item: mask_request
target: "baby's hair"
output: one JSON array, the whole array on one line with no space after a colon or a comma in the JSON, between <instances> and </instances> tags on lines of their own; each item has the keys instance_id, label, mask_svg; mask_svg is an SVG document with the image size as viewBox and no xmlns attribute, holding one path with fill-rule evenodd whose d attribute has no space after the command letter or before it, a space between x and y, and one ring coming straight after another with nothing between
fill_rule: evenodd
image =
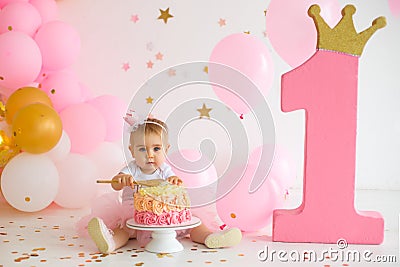
<instances>
[{"instance_id":1,"label":"baby's hair","mask_svg":"<svg viewBox=\"0 0 400 267\"><path fill-rule=\"evenodd\" d=\"M168 128L166 124L162 121L154 118L147 118L144 122L143 124L138 125L138 127L132 132L143 131L145 135L154 134L164 137L162 138L167 141L168 139Z\"/></svg>"}]
</instances>

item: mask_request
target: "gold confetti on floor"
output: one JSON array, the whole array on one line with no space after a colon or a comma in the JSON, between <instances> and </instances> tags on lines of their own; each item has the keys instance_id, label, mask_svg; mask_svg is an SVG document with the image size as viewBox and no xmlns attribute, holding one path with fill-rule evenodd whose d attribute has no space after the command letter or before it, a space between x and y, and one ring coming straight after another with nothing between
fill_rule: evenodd
<instances>
[{"instance_id":1,"label":"gold confetti on floor","mask_svg":"<svg viewBox=\"0 0 400 267\"><path fill-rule=\"evenodd\" d=\"M20 262L24 260L27 260L31 257L26 256L22 256L24 257L20 257L13 260L16 262Z\"/></svg>"},{"instance_id":2,"label":"gold confetti on floor","mask_svg":"<svg viewBox=\"0 0 400 267\"><path fill-rule=\"evenodd\" d=\"M169 253L158 253L157 256L159 258L170 257L170 258L174 256Z\"/></svg>"},{"instance_id":3,"label":"gold confetti on floor","mask_svg":"<svg viewBox=\"0 0 400 267\"><path fill-rule=\"evenodd\" d=\"M37 267L42 266L52 266L91 267L115 264L122 267L127 266L153 266L160 267L168 265L175 266L227 266L231 267L246 266L257 266L261 263L257 258L257 252L267 245L274 249L279 249L269 236L256 233L249 235L243 234L243 240L239 245L231 248L217 249L210 249L201 244L194 243L188 238L179 239L185 249L177 253L150 253L140 246L137 240L131 239L127 245L109 254L98 253L96 247L89 237L76 235L74 226L84 212L71 217L71 211L64 211L59 207L53 215L51 209L39 215L28 213L22 217L20 212L11 213L8 208L5 214L0 202L0 267L9 266ZM324 265L331 261L327 255L325 261L320 263L321 267L331 267L331 265ZM378 246L377 250L387 252L385 244ZM336 266L350 266L339 262ZM319 249L324 249L324 246L314 245ZM298 244L295 249L305 248Z\"/></svg>"},{"instance_id":4,"label":"gold confetti on floor","mask_svg":"<svg viewBox=\"0 0 400 267\"><path fill-rule=\"evenodd\" d=\"M215 253L219 251L216 250L202 250L202 253Z\"/></svg>"}]
</instances>

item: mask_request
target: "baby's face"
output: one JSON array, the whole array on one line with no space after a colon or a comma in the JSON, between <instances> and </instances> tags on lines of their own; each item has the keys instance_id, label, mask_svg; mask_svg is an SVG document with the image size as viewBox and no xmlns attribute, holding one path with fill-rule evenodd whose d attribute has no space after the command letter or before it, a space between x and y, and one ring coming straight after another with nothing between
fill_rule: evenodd
<instances>
[{"instance_id":1,"label":"baby's face","mask_svg":"<svg viewBox=\"0 0 400 267\"><path fill-rule=\"evenodd\" d=\"M169 145L165 143L159 135L155 134L150 134L146 135L142 132L133 132L130 140L131 142L130 149L132 156L136 159L136 164L140 167L141 171L146 174L150 174L157 170L165 161Z\"/></svg>"}]
</instances>

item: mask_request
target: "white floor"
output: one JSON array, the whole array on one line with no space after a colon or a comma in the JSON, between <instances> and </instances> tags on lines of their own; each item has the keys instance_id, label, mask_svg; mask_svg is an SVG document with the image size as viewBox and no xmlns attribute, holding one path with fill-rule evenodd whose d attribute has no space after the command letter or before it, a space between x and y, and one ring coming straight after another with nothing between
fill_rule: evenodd
<instances>
[{"instance_id":1,"label":"white floor","mask_svg":"<svg viewBox=\"0 0 400 267\"><path fill-rule=\"evenodd\" d=\"M322 267L335 266L400 266L399 245L400 191L357 191L356 202L357 209L364 210L377 210L385 217L385 238L382 245L350 245L342 251L356 251L369 256L371 260L379 259L393 262L371 262L367 263L363 258L358 262L344 260L336 260L332 257L322 257L322 261L313 262L313 257L309 257L305 262L295 262L291 260L297 253L314 250L317 256L321 255L324 250L339 250L335 244L307 244L271 242L270 226L257 233L245 233L242 241L237 247L226 249L210 249L192 242L188 239L180 240L184 246L184 251L171 254L155 254L147 252L138 246L136 240L131 240L127 246L109 255L103 255L96 253L96 249L90 240L77 236L74 230L74 225L81 215L86 213L88 209L72 210L63 209L53 205L40 212L34 213L25 213L17 211L4 202L0 201L0 267L13 266L153 266L242 266L318 266ZM288 262L277 260L277 253L272 261L270 257L264 261L260 260L258 254L267 247L269 252L282 250L288 253L284 257ZM287 207L296 207L300 203L301 195L300 190L291 190L287 203ZM264 252L260 256L265 257Z\"/></svg>"}]
</instances>

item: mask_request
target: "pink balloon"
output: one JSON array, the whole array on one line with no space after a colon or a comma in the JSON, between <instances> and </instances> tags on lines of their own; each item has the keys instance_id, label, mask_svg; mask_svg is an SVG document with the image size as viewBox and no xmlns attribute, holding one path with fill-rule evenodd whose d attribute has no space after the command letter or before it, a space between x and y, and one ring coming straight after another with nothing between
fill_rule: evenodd
<instances>
[{"instance_id":1,"label":"pink balloon","mask_svg":"<svg viewBox=\"0 0 400 267\"><path fill-rule=\"evenodd\" d=\"M188 149L184 149L172 153L169 155L167 160L170 165L177 176L181 178L186 188L191 188L204 187L209 185L213 183L218 180L218 176L214 165L210 165L207 169L201 172L197 173L190 173L184 170L180 169L182 164L179 163L181 156L182 155L186 160L191 161L195 161L201 158L201 154L196 150Z\"/></svg>"},{"instance_id":2,"label":"pink balloon","mask_svg":"<svg viewBox=\"0 0 400 267\"><path fill-rule=\"evenodd\" d=\"M230 66L248 77L258 88L265 96L267 94L273 82L274 70L273 62L268 49L264 42L252 35L241 33L236 33L228 36L222 39L214 48L210 57L210 61ZM239 97L223 88L217 86L213 86L213 89L217 96L227 105L238 113L243 114L249 112L249 108Z\"/></svg>"},{"instance_id":3,"label":"pink balloon","mask_svg":"<svg viewBox=\"0 0 400 267\"><path fill-rule=\"evenodd\" d=\"M76 74L71 71L58 71L49 73L45 79L41 83L41 89L46 92L49 96L53 104L55 110L60 111L70 105L75 104L80 102L81 98L81 90L78 78L77 78Z\"/></svg>"},{"instance_id":4,"label":"pink balloon","mask_svg":"<svg viewBox=\"0 0 400 267\"><path fill-rule=\"evenodd\" d=\"M0 0L0 8L2 8L6 5L10 3L19 2L28 2L28 0Z\"/></svg>"},{"instance_id":5,"label":"pink balloon","mask_svg":"<svg viewBox=\"0 0 400 267\"><path fill-rule=\"evenodd\" d=\"M58 7L55 1L53 0L30 0L30 2L38 11L42 19L42 23L45 23L49 21L56 20L58 17Z\"/></svg>"},{"instance_id":6,"label":"pink balloon","mask_svg":"<svg viewBox=\"0 0 400 267\"><path fill-rule=\"evenodd\" d=\"M96 167L99 179L110 179L116 175L124 166L125 159L123 151L121 147L114 143L108 142L102 142L94 150L84 155L93 161ZM96 184L96 189L97 195L100 195L114 191L111 186L104 186L104 184Z\"/></svg>"},{"instance_id":7,"label":"pink balloon","mask_svg":"<svg viewBox=\"0 0 400 267\"><path fill-rule=\"evenodd\" d=\"M266 32L269 39L276 52L280 55L282 59L292 67L297 67L308 59L316 50L317 33L313 21L308 15L308 9L313 3L318 4L321 8L321 15L330 26L334 26L338 22L341 17L340 5L337 0L271 0L266 13Z\"/></svg>"},{"instance_id":8,"label":"pink balloon","mask_svg":"<svg viewBox=\"0 0 400 267\"><path fill-rule=\"evenodd\" d=\"M255 231L260 229L271 223L273 210L283 207L285 192L292 183L296 175L290 160L283 148L276 147L274 160L267 178L258 190L252 194L248 193L249 186L261 157L261 152L273 148L265 144L254 149L250 155L246 171L236 187L224 197L217 201L217 208L218 214L224 223L231 227L235 226L244 231ZM233 172L240 172L244 169L238 168ZM257 203L257 210L251 207ZM219 184L218 190L222 189Z\"/></svg>"},{"instance_id":9,"label":"pink balloon","mask_svg":"<svg viewBox=\"0 0 400 267\"><path fill-rule=\"evenodd\" d=\"M66 131L71 141L71 152L83 154L87 153L95 149L100 143L104 141L106 134L106 125L103 117L98 110L89 104L85 103L78 104L72 105L60 112L60 117L62 121L64 131Z\"/></svg>"},{"instance_id":10,"label":"pink balloon","mask_svg":"<svg viewBox=\"0 0 400 267\"><path fill-rule=\"evenodd\" d=\"M91 100L93 97L93 93L85 84L81 83L80 82L81 92L81 102L85 102Z\"/></svg>"},{"instance_id":11,"label":"pink balloon","mask_svg":"<svg viewBox=\"0 0 400 267\"><path fill-rule=\"evenodd\" d=\"M0 87L5 87L14 90L32 83L40 72L42 61L40 50L34 40L26 34L21 32L11 31L13 32L7 32L0 35Z\"/></svg>"},{"instance_id":12,"label":"pink balloon","mask_svg":"<svg viewBox=\"0 0 400 267\"><path fill-rule=\"evenodd\" d=\"M281 191L289 188L293 183L296 177L296 172L292 158L284 147L280 146L275 146L275 152L271 168L267 178L267 180L273 180L279 187ZM272 149L272 145L262 145L264 146L259 146L255 148L252 152L252 156L251 160L257 162L258 162L261 156L261 152Z\"/></svg>"},{"instance_id":13,"label":"pink balloon","mask_svg":"<svg viewBox=\"0 0 400 267\"><path fill-rule=\"evenodd\" d=\"M286 150L280 146L275 147L275 153L271 169L268 178L275 181L283 191L287 190L288 188L292 186L296 178L296 172L295 165L293 159Z\"/></svg>"},{"instance_id":14,"label":"pink balloon","mask_svg":"<svg viewBox=\"0 0 400 267\"><path fill-rule=\"evenodd\" d=\"M274 209L277 207L277 193L271 185L270 181L266 180L257 191L251 194L248 192L250 183L257 167L257 164L249 163L245 172L242 178L233 190L217 201L216 205L218 214L222 221L229 227L237 227L244 231L256 231L264 227L271 222ZM237 168L232 170L232 173L242 172L246 166L238 166ZM220 189L220 184L218 184L218 190L223 189L223 185Z\"/></svg>"},{"instance_id":15,"label":"pink balloon","mask_svg":"<svg viewBox=\"0 0 400 267\"><path fill-rule=\"evenodd\" d=\"M70 153L66 157L65 159L55 163L59 174L59 190L54 202L60 206L66 208L80 208L88 206L94 198L96 194L96 183L95 181L98 175L94 163L86 157L82 155Z\"/></svg>"},{"instance_id":16,"label":"pink balloon","mask_svg":"<svg viewBox=\"0 0 400 267\"><path fill-rule=\"evenodd\" d=\"M49 74L52 72L53 72L55 71L50 71L42 69L41 70L36 78L34 82L35 82L40 84L48 75Z\"/></svg>"},{"instance_id":17,"label":"pink balloon","mask_svg":"<svg viewBox=\"0 0 400 267\"><path fill-rule=\"evenodd\" d=\"M1 10L0 15L0 33L11 31L18 31L23 32L31 36L35 34L42 22L41 17L38 11L31 4L22 2L15 2L7 5Z\"/></svg>"},{"instance_id":18,"label":"pink balloon","mask_svg":"<svg viewBox=\"0 0 400 267\"><path fill-rule=\"evenodd\" d=\"M125 114L127 108L127 104L121 99L115 96L111 95L103 95L95 98L87 102L98 110L102 115L105 121L106 125L106 134L105 141L114 141L118 140L122 138L123 125L123 118Z\"/></svg>"},{"instance_id":19,"label":"pink balloon","mask_svg":"<svg viewBox=\"0 0 400 267\"><path fill-rule=\"evenodd\" d=\"M42 25L35 36L35 39L42 53L43 59L43 68L51 70L57 70L62 69L72 64L77 60L80 49L80 38L78 32L73 27L66 23L61 21L51 21Z\"/></svg>"},{"instance_id":20,"label":"pink balloon","mask_svg":"<svg viewBox=\"0 0 400 267\"><path fill-rule=\"evenodd\" d=\"M396 0L388 0L389 7L391 12L393 16L398 17L400 17L400 1Z\"/></svg>"}]
</instances>

